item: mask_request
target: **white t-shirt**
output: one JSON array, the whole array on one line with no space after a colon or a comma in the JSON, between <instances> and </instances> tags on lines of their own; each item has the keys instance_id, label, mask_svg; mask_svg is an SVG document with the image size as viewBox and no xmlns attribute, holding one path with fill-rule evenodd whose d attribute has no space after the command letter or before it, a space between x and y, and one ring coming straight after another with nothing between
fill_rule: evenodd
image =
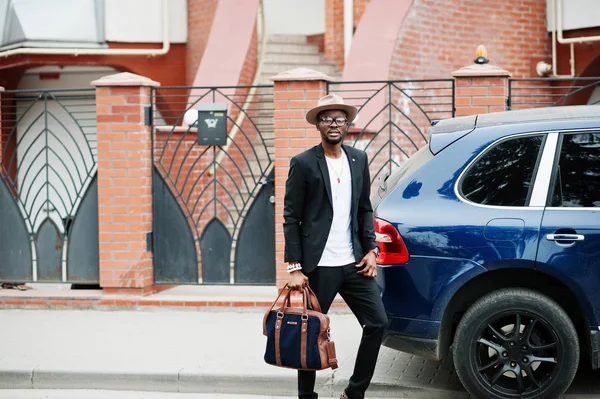
<instances>
[{"instance_id":1,"label":"white t-shirt","mask_svg":"<svg viewBox=\"0 0 600 399\"><path fill-rule=\"evenodd\" d=\"M353 251L353 247L351 235L351 204L352 198L351 173L348 158L342 149L342 156L337 159L326 158L329 173L333 206L333 218L331 228L326 245L318 266L341 266L356 262Z\"/></svg>"}]
</instances>

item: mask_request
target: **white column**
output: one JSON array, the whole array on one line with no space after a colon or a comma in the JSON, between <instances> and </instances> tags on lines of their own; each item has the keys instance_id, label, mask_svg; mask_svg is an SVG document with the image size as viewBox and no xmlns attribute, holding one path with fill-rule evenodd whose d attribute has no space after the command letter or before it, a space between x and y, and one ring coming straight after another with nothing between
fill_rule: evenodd
<instances>
[{"instance_id":1,"label":"white column","mask_svg":"<svg viewBox=\"0 0 600 399\"><path fill-rule=\"evenodd\" d=\"M353 32L353 0L344 0L344 59L347 60L350 50L352 40Z\"/></svg>"}]
</instances>

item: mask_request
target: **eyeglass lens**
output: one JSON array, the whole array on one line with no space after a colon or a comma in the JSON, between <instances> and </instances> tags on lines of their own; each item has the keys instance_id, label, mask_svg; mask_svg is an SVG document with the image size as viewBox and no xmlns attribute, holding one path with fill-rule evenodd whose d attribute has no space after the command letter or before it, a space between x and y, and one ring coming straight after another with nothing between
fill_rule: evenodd
<instances>
[{"instance_id":1,"label":"eyeglass lens","mask_svg":"<svg viewBox=\"0 0 600 399\"><path fill-rule=\"evenodd\" d=\"M337 126L343 126L346 124L347 120L346 118L342 117L333 118L331 117L323 117L321 120L325 125L329 126L335 121Z\"/></svg>"}]
</instances>

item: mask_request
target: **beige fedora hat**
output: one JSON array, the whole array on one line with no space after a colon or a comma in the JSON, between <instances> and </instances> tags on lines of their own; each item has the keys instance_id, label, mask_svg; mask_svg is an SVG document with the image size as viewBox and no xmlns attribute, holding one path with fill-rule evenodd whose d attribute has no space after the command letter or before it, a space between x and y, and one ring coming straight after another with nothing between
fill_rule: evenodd
<instances>
[{"instance_id":1,"label":"beige fedora hat","mask_svg":"<svg viewBox=\"0 0 600 399\"><path fill-rule=\"evenodd\" d=\"M344 103L344 99L340 96L336 94L329 94L322 97L318 100L317 106L308 111L306 115L306 120L311 124L315 125L318 123L317 118L318 114L323 111L328 110L341 110L345 112L349 123L355 120L358 110L356 107Z\"/></svg>"}]
</instances>

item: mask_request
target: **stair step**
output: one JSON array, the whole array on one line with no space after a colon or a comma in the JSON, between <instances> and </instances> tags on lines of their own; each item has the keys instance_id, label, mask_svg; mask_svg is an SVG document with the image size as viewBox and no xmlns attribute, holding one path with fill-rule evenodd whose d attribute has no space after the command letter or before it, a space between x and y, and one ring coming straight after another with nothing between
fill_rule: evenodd
<instances>
[{"instance_id":1,"label":"stair step","mask_svg":"<svg viewBox=\"0 0 600 399\"><path fill-rule=\"evenodd\" d=\"M264 63L262 67L262 76L272 74L271 76L277 74L281 72L290 70L302 67L315 70L326 74L330 76L338 73L335 66L327 64L320 64L298 63L279 63L275 64L269 63Z\"/></svg>"},{"instance_id":2,"label":"stair step","mask_svg":"<svg viewBox=\"0 0 600 399\"><path fill-rule=\"evenodd\" d=\"M320 54L319 47L315 44L305 43L301 44L297 43L270 43L267 47L267 53L281 53L304 54Z\"/></svg>"},{"instance_id":3,"label":"stair step","mask_svg":"<svg viewBox=\"0 0 600 399\"><path fill-rule=\"evenodd\" d=\"M267 39L268 44L273 43L290 43L303 44L307 44L307 40L306 36L302 35L269 35L268 40Z\"/></svg>"},{"instance_id":4,"label":"stair step","mask_svg":"<svg viewBox=\"0 0 600 399\"><path fill-rule=\"evenodd\" d=\"M265 57L264 62L266 64L272 64L276 63L289 64L293 63L308 64L320 64L322 61L322 56L319 54L287 53L274 53L269 52Z\"/></svg>"},{"instance_id":5,"label":"stair step","mask_svg":"<svg viewBox=\"0 0 600 399\"><path fill-rule=\"evenodd\" d=\"M273 69L273 67L285 68L284 70L288 69L303 68L307 68L317 70L324 70L336 72L337 70L335 65L323 62L301 62L303 61L295 62L292 60L284 62L275 62L267 61L263 62L262 69L263 67L263 73L270 73Z\"/></svg>"}]
</instances>

